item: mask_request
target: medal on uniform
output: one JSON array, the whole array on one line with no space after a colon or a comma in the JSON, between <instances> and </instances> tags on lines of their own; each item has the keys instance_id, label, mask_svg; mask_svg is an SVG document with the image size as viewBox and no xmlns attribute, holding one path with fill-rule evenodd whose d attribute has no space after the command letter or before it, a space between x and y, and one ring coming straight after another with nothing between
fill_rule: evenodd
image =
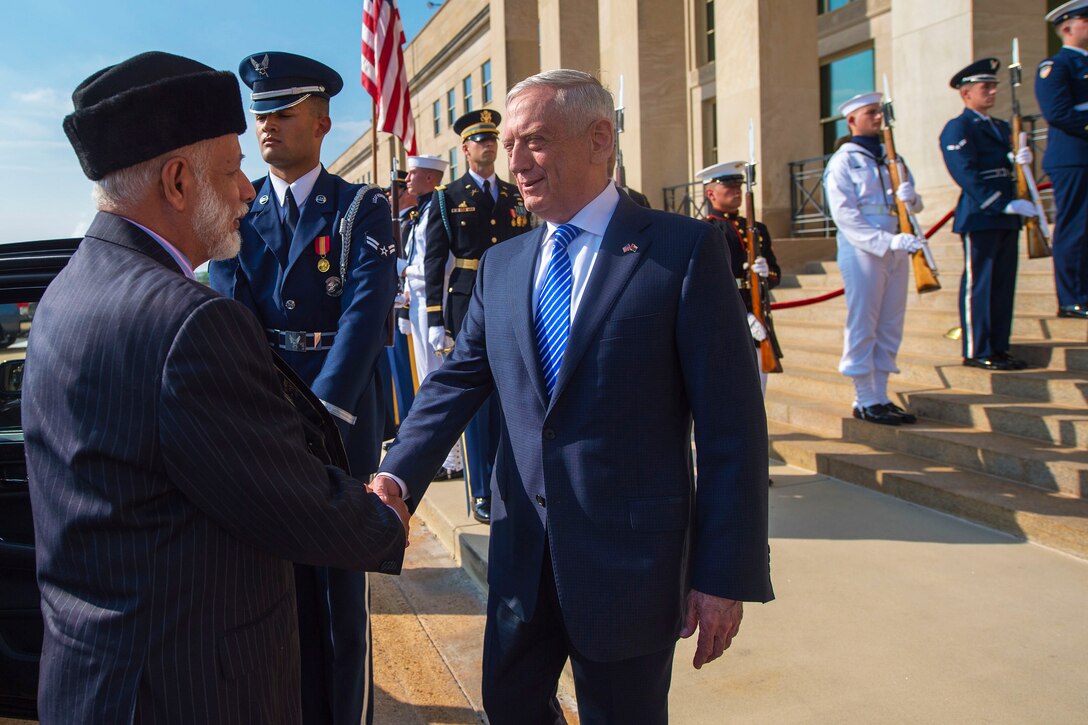
<instances>
[{"instance_id":1,"label":"medal on uniform","mask_svg":"<svg viewBox=\"0 0 1088 725\"><path fill-rule=\"evenodd\" d=\"M342 283L339 276L331 276L325 280L326 292L328 296L335 297L341 296L342 292Z\"/></svg>"},{"instance_id":2,"label":"medal on uniform","mask_svg":"<svg viewBox=\"0 0 1088 725\"><path fill-rule=\"evenodd\" d=\"M315 252L319 257L317 264L317 268L320 273L328 272L331 267L331 265L327 258L327 255L330 249L330 236L325 235L316 237L314 241L314 248Z\"/></svg>"}]
</instances>

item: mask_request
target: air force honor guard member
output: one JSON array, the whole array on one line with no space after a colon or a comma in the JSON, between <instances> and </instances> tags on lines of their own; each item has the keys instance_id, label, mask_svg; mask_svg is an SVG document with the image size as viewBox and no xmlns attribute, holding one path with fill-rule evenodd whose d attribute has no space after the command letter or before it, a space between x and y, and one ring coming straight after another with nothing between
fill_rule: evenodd
<instances>
[{"instance_id":1,"label":"air force honor guard member","mask_svg":"<svg viewBox=\"0 0 1088 725\"><path fill-rule=\"evenodd\" d=\"M480 257L493 245L530 230L530 217L517 186L497 178L494 168L501 115L488 108L464 114L454 122L454 131L460 134L468 169L462 177L436 190L426 227L426 291L428 318L428 339L435 352L450 349L461 328L475 284ZM465 475L471 492L473 517L482 523L490 523L490 482L497 449L500 423L498 403L491 401L483 406L469 424L464 433ZM454 258L454 267L446 282L446 267L451 253Z\"/></svg>"},{"instance_id":2,"label":"air force honor guard member","mask_svg":"<svg viewBox=\"0 0 1088 725\"><path fill-rule=\"evenodd\" d=\"M408 191L417 198L417 208L405 228L403 239L406 256L405 287L409 297L406 320L402 320L402 332L411 336L417 382L421 385L429 374L441 367L443 360L428 340L428 305L425 272L425 262L427 245L426 230L428 221L434 210L434 191L443 178L448 162L436 155L420 155L407 158L408 175L406 180ZM452 478L460 474L463 469L459 444L451 450L438 474L439 478ZM447 281L452 268L452 258L446 264L445 277Z\"/></svg>"},{"instance_id":3,"label":"air force honor guard member","mask_svg":"<svg viewBox=\"0 0 1088 725\"><path fill-rule=\"evenodd\" d=\"M1035 83L1036 98L1049 126L1043 166L1052 181L1055 198L1056 216L1053 243L1053 259L1060 317L1088 318L1088 0L1073 0L1050 12L1045 19L1052 24L1064 44L1060 51L1040 64Z\"/></svg>"},{"instance_id":4,"label":"air force honor guard member","mask_svg":"<svg viewBox=\"0 0 1088 725\"><path fill-rule=\"evenodd\" d=\"M1024 364L1009 355L1018 255L1018 235L1023 217L1034 216L1036 207L1029 201L1018 199L1015 190L1010 124L989 115L996 99L998 58L987 58L971 64L953 75L949 85L958 91L965 105L963 113L946 124L940 136L941 151L950 174L962 190L955 212L954 231L963 237L965 266L960 288L960 310L964 365L995 370L1023 369ZM1031 151L1025 147L1014 158L1017 163L1032 163Z\"/></svg>"},{"instance_id":5,"label":"air force honor guard member","mask_svg":"<svg viewBox=\"0 0 1088 725\"><path fill-rule=\"evenodd\" d=\"M341 90L343 83L337 71L308 58L281 52L261 52L243 59L238 72L253 92L251 105L260 153L271 169L267 177L254 182L258 195L242 225L242 248L237 258L211 266L212 287L250 306L266 329L269 343L312 389L337 420L354 476L365 478L376 470L380 453L383 407L374 369L387 337L387 320L396 292L396 259L389 202L378 187L356 186L328 173L320 163L321 142L330 129L329 99ZM367 580L365 574L337 569L296 566L302 671L303 716L306 723L358 724L363 716L372 721L372 691ZM342 238L341 219L352 220L349 238Z\"/></svg>"},{"instance_id":6,"label":"air force honor guard member","mask_svg":"<svg viewBox=\"0 0 1088 725\"><path fill-rule=\"evenodd\" d=\"M851 378L855 388L854 418L892 426L916 422L916 418L891 401L887 392L888 375L898 372L896 359L903 332L911 253L921 248L925 240L912 234L897 232L896 197L916 213L922 209L922 200L916 193L909 169L899 187L893 190L880 134L883 118L880 93L865 93L852 97L839 106L839 113L846 118L851 136L829 159L824 176L826 201L837 227L837 259L844 283L847 312L843 352L838 371Z\"/></svg>"},{"instance_id":7,"label":"air force honor guard member","mask_svg":"<svg viewBox=\"0 0 1088 725\"><path fill-rule=\"evenodd\" d=\"M743 188L745 181L745 161L733 161L713 165L698 172L696 176L704 182L704 192L708 201L707 221L722 230L729 249L733 276L748 314L747 318L752 337L756 346L767 337L768 332L755 316L752 309L747 247L747 219L738 213L744 196ZM779 284L781 271L772 248L772 241L769 231L763 223L756 221L756 230L761 242L760 247L761 255L755 258L753 268L758 275L767 280L767 288L773 288ZM760 370L761 391L766 392L767 374Z\"/></svg>"}]
</instances>

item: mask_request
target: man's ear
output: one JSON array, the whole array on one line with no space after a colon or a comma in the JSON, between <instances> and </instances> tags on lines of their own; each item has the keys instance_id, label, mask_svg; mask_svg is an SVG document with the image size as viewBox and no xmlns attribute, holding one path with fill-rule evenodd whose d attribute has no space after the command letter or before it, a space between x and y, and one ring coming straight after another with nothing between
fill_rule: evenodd
<instances>
[{"instance_id":1,"label":"man's ear","mask_svg":"<svg viewBox=\"0 0 1088 725\"><path fill-rule=\"evenodd\" d=\"M591 144L591 151L595 160L599 158L602 164L606 164L614 151L614 146L615 142L612 122L608 119L599 119L591 125L589 133Z\"/></svg>"},{"instance_id":2,"label":"man's ear","mask_svg":"<svg viewBox=\"0 0 1088 725\"><path fill-rule=\"evenodd\" d=\"M178 213L184 211L187 204L195 194L195 178L189 161L181 156L175 156L168 159L164 164L160 172L160 182L165 202Z\"/></svg>"},{"instance_id":3,"label":"man's ear","mask_svg":"<svg viewBox=\"0 0 1088 725\"><path fill-rule=\"evenodd\" d=\"M321 116L318 120L316 131L319 138L322 138L330 132L331 128L331 118L328 116Z\"/></svg>"}]
</instances>

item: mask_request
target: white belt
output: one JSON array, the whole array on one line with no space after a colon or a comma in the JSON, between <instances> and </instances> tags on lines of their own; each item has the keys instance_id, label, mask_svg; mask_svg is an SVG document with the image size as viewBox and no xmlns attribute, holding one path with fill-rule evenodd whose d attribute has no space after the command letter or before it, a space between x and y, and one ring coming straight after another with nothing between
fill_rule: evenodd
<instances>
[{"instance_id":1,"label":"white belt","mask_svg":"<svg viewBox=\"0 0 1088 725\"><path fill-rule=\"evenodd\" d=\"M1076 104L1073 108L1078 111L1083 111L1088 110L1088 102L1083 102L1085 103Z\"/></svg>"},{"instance_id":2,"label":"white belt","mask_svg":"<svg viewBox=\"0 0 1088 725\"><path fill-rule=\"evenodd\" d=\"M880 216L895 216L897 212L893 210L893 208L886 205L863 204L858 206L859 212L865 215Z\"/></svg>"}]
</instances>

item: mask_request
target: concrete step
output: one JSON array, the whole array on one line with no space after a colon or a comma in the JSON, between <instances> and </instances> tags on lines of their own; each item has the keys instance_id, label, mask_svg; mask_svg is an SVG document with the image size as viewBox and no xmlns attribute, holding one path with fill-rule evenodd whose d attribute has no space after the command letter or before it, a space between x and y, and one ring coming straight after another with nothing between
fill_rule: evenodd
<instances>
[{"instance_id":1,"label":"concrete step","mask_svg":"<svg viewBox=\"0 0 1088 725\"><path fill-rule=\"evenodd\" d=\"M1060 369L1088 374L1088 344L1076 342L1052 341L1038 341L1022 340L1013 342L1011 353L1036 368Z\"/></svg>"},{"instance_id":2,"label":"concrete step","mask_svg":"<svg viewBox=\"0 0 1088 725\"><path fill-rule=\"evenodd\" d=\"M843 422L843 439L865 444L874 448L927 458L959 469L999 477L1038 488L1045 491L1080 497L1088 496L1088 451L1025 440L1013 436L959 427L931 420L920 420L918 424L907 426L888 426L874 424L850 418Z\"/></svg>"},{"instance_id":3,"label":"concrete step","mask_svg":"<svg viewBox=\"0 0 1088 725\"><path fill-rule=\"evenodd\" d=\"M769 426L771 455L789 464L827 475L995 528L1008 533L1082 557L1088 557L1088 501L1055 493L1050 493L992 476L961 470L920 457L880 450L859 443L818 436L786 424L771 422Z\"/></svg>"},{"instance_id":4,"label":"concrete step","mask_svg":"<svg viewBox=\"0 0 1088 725\"><path fill-rule=\"evenodd\" d=\"M920 417L979 430L1011 435L1055 445L1083 450L1088 449L1088 411L1082 408L1025 402L1015 398L950 390L924 390L903 393L911 411Z\"/></svg>"},{"instance_id":5,"label":"concrete step","mask_svg":"<svg viewBox=\"0 0 1088 725\"><path fill-rule=\"evenodd\" d=\"M817 290L827 290L836 289L844 285L837 263L816 262L810 264L816 269L798 274L783 275L781 282L774 290L803 288ZM1055 295L1055 289L1052 269L1042 270L1029 270L1021 269L1017 276L1016 285L1017 294L1025 292L1037 292ZM942 265L940 269L940 277L944 289L958 288L959 279L962 273L962 265L946 267ZM922 299L933 298L934 294L922 295ZM834 268L824 269L822 265L834 265Z\"/></svg>"},{"instance_id":6,"label":"concrete step","mask_svg":"<svg viewBox=\"0 0 1088 725\"><path fill-rule=\"evenodd\" d=\"M831 276L815 275L799 275L796 279L775 288L772 293L772 301L789 301L813 297L842 288L841 280ZM958 276L950 286L946 277L942 277L944 287L939 291L922 295L908 292L907 303L907 311L917 309L934 309L958 313ZM1014 315L1056 316L1057 308L1056 296L1053 290L1018 290L1014 296ZM1084 325L1083 320L1069 320ZM816 280L823 280L818 285ZM793 283L799 286L788 286Z\"/></svg>"}]
</instances>

